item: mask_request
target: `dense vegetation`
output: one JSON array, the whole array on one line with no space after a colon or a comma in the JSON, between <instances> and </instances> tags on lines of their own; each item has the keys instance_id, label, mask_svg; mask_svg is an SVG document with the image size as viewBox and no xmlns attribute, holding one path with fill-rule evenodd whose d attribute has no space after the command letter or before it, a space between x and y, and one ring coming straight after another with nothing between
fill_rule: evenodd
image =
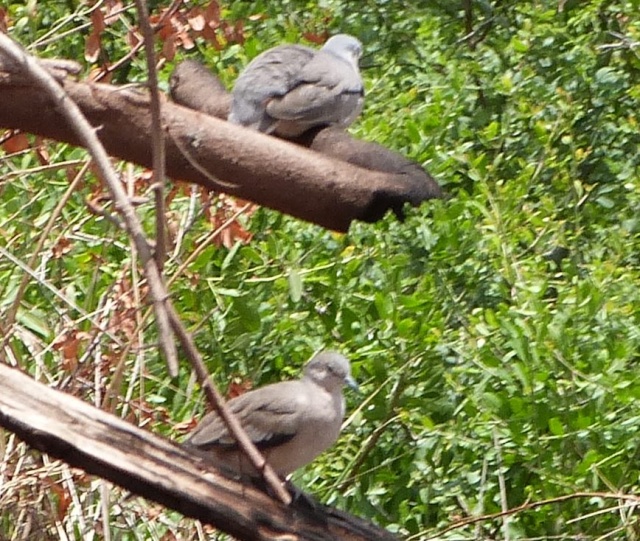
<instances>
[{"instance_id":1,"label":"dense vegetation","mask_svg":"<svg viewBox=\"0 0 640 541\"><path fill-rule=\"evenodd\" d=\"M336 347L351 357L363 394L348 396L350 419L338 444L294 479L326 502L371 519L412 539L639 539L636 510L640 471L640 280L640 20L639 0L502 2L498 0L344 1L262 0L221 4L215 47L205 33L188 26L185 5L178 12L185 36L157 46L167 59L161 73L165 85L174 62L189 57L205 60L229 85L251 56L282 41L321 41L325 33L348 32L363 40L367 104L353 135L389 146L424 165L447 190L451 198L410 210L403 224L390 217L375 225L355 223L347 235L338 235L265 209L243 215L182 270L179 266L213 229L243 205L177 185L170 194L168 222L176 243L166 270L174 300L222 389L230 382L257 385L294 376L314 349ZM29 138L31 149L6 151L0 162L0 315L5 322L13 304L19 302L15 328L0 354L41 379L97 403L112 384L120 396L118 413L177 439L204 404L185 364L178 380L170 380L157 353L137 261L125 234L84 204L103 190L91 174L69 192L69 182L86 158L85 151ZM50 538L57 539L55 520L74 539L90 539L101 494L93 482L33 455L11 476L22 450L7 433L0 435L6 469L0 471L0 538L19 539L27 504ZM94 59L86 44L97 22L88 5L51 1L7 4L8 33L42 57L88 58L86 72L117 61L129 53L136 11L130 6L105 27ZM132 499L114 507L111 529L118 539L186 539L196 531L191 522ZM113 84L145 80L144 59L140 51L111 74ZM516 513L441 532L459 520L523 506ZM142 173L122 164L123 177L143 196L148 185ZM18 290L25 263L34 270L25 291ZM152 232L152 203L138 208ZM91 321L104 324L111 333L97 333ZM169 3L154 2L151 10L158 15ZM58 215L53 210L67 193L69 200Z\"/></svg>"}]
</instances>

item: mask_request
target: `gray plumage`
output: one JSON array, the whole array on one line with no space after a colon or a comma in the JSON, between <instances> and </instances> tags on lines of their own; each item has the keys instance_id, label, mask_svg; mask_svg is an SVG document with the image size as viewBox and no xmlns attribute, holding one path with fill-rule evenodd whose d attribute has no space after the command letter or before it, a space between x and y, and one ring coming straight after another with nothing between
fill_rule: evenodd
<instances>
[{"instance_id":1,"label":"gray plumage","mask_svg":"<svg viewBox=\"0 0 640 541\"><path fill-rule=\"evenodd\" d=\"M283 477L310 462L334 443L338 438L345 410L342 388L345 384L357 387L350 373L350 362L338 352L324 351L314 356L304 368L301 379L270 384L248 392L229 401L226 405L238 419L250 438L278 474ZM238 474L255 476L256 472L239 448L220 417L214 412L209 412L185 441L185 445L208 452L218 464Z\"/></svg>"},{"instance_id":2,"label":"gray plumage","mask_svg":"<svg viewBox=\"0 0 640 541\"><path fill-rule=\"evenodd\" d=\"M238 77L232 93L233 99L228 121L266 133L274 132L285 137L295 137L314 127L333 125L346 128L356 119L362 109L364 92L363 85L358 66L358 61L362 52L362 44L355 38L345 34L339 34L329 39L319 51L300 45L283 45L268 50L256 57Z\"/></svg>"}]
</instances>

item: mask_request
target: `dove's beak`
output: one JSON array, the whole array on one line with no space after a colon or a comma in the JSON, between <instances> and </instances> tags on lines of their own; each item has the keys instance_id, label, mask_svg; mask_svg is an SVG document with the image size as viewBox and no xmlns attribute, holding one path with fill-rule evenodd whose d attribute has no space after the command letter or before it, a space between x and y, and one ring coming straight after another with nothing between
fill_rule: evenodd
<instances>
[{"instance_id":1,"label":"dove's beak","mask_svg":"<svg viewBox=\"0 0 640 541\"><path fill-rule=\"evenodd\" d=\"M345 379L345 383L356 392L360 392L359 386L355 379L350 375L348 375Z\"/></svg>"}]
</instances>

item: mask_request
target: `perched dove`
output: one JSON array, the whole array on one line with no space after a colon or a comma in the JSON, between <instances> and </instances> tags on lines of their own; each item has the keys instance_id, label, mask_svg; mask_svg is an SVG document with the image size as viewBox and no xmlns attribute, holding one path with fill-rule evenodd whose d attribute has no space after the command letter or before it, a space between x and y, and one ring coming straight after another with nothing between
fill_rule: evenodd
<instances>
[{"instance_id":1,"label":"perched dove","mask_svg":"<svg viewBox=\"0 0 640 541\"><path fill-rule=\"evenodd\" d=\"M364 92L363 85L358 66L358 61L362 52L362 44L355 38L345 34L339 34L330 38L319 51L300 45L282 45L266 51L255 58L238 77L232 93L232 105L228 120L233 123L243 125L265 133L273 132L284 137L295 137L313 127L334 125L340 127L347 127L356 119L362 109Z\"/></svg>"},{"instance_id":2,"label":"perched dove","mask_svg":"<svg viewBox=\"0 0 640 541\"><path fill-rule=\"evenodd\" d=\"M275 470L282 478L310 462L335 442L338 438L345 411L342 389L345 384L358 388L350 373L350 363L345 357L335 351L323 351L314 356L305 367L301 379L276 383L255 389L230 400L226 405L238 419L250 438ZM237 474L256 476L256 472L242 452L216 412L210 412L204 417L185 442L185 446L194 447L212 454L214 461Z\"/></svg>"}]
</instances>

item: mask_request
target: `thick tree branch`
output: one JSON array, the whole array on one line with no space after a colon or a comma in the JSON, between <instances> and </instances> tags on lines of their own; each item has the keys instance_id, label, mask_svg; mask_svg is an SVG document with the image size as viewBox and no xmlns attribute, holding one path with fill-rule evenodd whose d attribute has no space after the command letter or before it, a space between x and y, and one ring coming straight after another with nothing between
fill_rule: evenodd
<instances>
[{"instance_id":1,"label":"thick tree branch","mask_svg":"<svg viewBox=\"0 0 640 541\"><path fill-rule=\"evenodd\" d=\"M360 147L346 134L337 130L323 130L307 135L309 145L315 152L276 138L257 133L198 112L168 102L163 105L162 121L166 132L166 152L167 174L172 178L196 183L213 190L224 191L338 231L346 231L353 220L376 221L389 210L399 213L406 202L416 205L427 199L442 196L440 188L420 167L401 157L398 164L380 157L394 154L378 145L360 142ZM151 126L148 97L143 93L107 85L77 82L67 79L61 82L69 97L76 103L92 125L99 128L98 135L110 155L148 167L152 165L150 136ZM0 126L13 128L81 146L82 142L62 115L54 101L0 59ZM356 167L351 163L375 163L386 163L386 168L377 164L374 171ZM343 162L320 154L342 154ZM218 94L224 102L229 96Z\"/></svg>"},{"instance_id":2,"label":"thick tree branch","mask_svg":"<svg viewBox=\"0 0 640 541\"><path fill-rule=\"evenodd\" d=\"M319 541L340 539L346 541L391 541L395 539L389 532L355 517L319 504L311 507L307 498L301 498L288 507L252 487L245 485L215 469L203 456L191 454L176 444L144 431L116 417L63 393L36 382L28 376L0 363L0 425L14 432L29 445L63 460L69 464L106 479L133 492L209 524L242 540L261 541L283 539Z\"/></svg>"},{"instance_id":3,"label":"thick tree branch","mask_svg":"<svg viewBox=\"0 0 640 541\"><path fill-rule=\"evenodd\" d=\"M355 139L342 129L324 129L312 130L290 141L325 155L373 171L402 175L408 202L417 205L424 200L443 197L443 193L439 186L429 173L407 158L378 144ZM231 104L231 97L220 80L203 65L193 60L185 60L177 66L171 76L170 82L172 99L179 104L222 119L227 119Z\"/></svg>"},{"instance_id":4,"label":"thick tree branch","mask_svg":"<svg viewBox=\"0 0 640 541\"><path fill-rule=\"evenodd\" d=\"M369 171L393 175L396 183L395 190L382 190L372 197L364 214L357 217L366 221L376 221L387 211L392 210L401 218L403 204L408 203L416 206L425 200L443 197L443 192L434 179L418 164L378 144L355 139L347 132L341 129L329 128L317 128L291 140L291 142L338 160L352 164ZM231 97L220 80L205 67L194 60L186 60L178 65L171 76L171 97L177 103L222 119L226 119L230 109Z\"/></svg>"}]
</instances>

